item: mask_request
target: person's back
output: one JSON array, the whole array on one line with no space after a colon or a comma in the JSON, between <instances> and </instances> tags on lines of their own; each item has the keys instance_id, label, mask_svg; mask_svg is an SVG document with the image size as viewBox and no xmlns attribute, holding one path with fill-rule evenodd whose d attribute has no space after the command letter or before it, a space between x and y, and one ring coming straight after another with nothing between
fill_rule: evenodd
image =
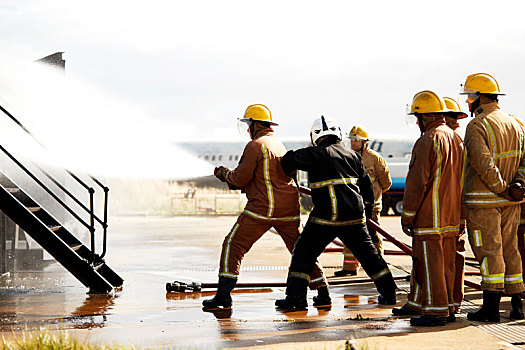
<instances>
[{"instance_id":1,"label":"person's back","mask_svg":"<svg viewBox=\"0 0 525 350\"><path fill-rule=\"evenodd\" d=\"M303 149L301 153L293 152L288 153L283 159L283 167L286 173L292 171L286 167L290 162L299 169L308 171L314 207L309 218L327 223L363 219L364 205L363 200L369 204L373 203L373 194L371 188L370 180L361 163L360 158L355 152L345 147L341 142L334 139L323 141L320 145Z\"/></svg>"},{"instance_id":2,"label":"person's back","mask_svg":"<svg viewBox=\"0 0 525 350\"><path fill-rule=\"evenodd\" d=\"M256 131L254 138L246 146L239 166L227 175L226 180L236 187L241 188L246 194L248 202L245 208L245 213L254 217L275 218L291 217L299 215L299 197L297 189L293 185L293 180L284 173L280 164L281 158L286 152L285 146L275 137L272 128L263 128Z\"/></svg>"},{"instance_id":3,"label":"person's back","mask_svg":"<svg viewBox=\"0 0 525 350\"><path fill-rule=\"evenodd\" d=\"M238 121L245 124L246 130L252 140L247 144L237 167L233 170L221 166L216 168L214 173L217 178L226 183L230 189L240 189L247 194L248 202L244 210L239 216L237 221L223 241L219 267L219 281L216 295L211 299L203 300L204 310L210 310L220 307L230 308L232 304L231 292L235 286L239 275L241 262L244 256L251 248L256 241L272 228L280 235L287 249L291 253L300 233L299 197L297 188L294 187L292 178L285 174L280 164L281 157L286 151L283 145L273 134L272 126L277 125L273 120L269 109L265 105L256 104L248 107L243 118ZM315 261L309 272L312 276L309 285L311 289L317 289L320 295L325 296L322 303L330 303L324 275L321 266Z\"/></svg>"},{"instance_id":4,"label":"person's back","mask_svg":"<svg viewBox=\"0 0 525 350\"><path fill-rule=\"evenodd\" d=\"M303 309L307 308L306 289L315 261L327 245L337 237L353 251L367 273L373 280L379 292L378 304L396 304L395 284L388 266L374 246L366 228L365 207L368 216L372 215L373 193L370 179L361 162L359 155L343 146L341 129L336 121L322 116L314 121L310 133L313 146L287 152L281 162L284 172L292 176L298 170L308 171L314 207L302 232L296 243L292 256L287 283L286 298L275 301L279 309ZM318 296L314 301L314 305L319 307L322 303Z\"/></svg>"},{"instance_id":5,"label":"person's back","mask_svg":"<svg viewBox=\"0 0 525 350\"><path fill-rule=\"evenodd\" d=\"M515 119L499 109L497 102L484 104L478 109L476 117L471 121L467 127L465 138L465 144L468 150L469 162L466 167L465 188L465 204L469 207L498 207L518 204L516 202L510 201L497 195L505 190L506 186L518 178L524 179L525 175L525 168L519 168L525 149L523 142L525 138L522 128ZM495 167L489 166L492 161Z\"/></svg>"}]
</instances>

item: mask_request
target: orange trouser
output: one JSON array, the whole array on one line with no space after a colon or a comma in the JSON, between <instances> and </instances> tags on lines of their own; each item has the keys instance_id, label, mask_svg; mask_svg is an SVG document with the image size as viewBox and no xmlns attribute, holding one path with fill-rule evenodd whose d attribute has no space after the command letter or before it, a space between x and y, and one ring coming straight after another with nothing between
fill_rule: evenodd
<instances>
[{"instance_id":1,"label":"orange trouser","mask_svg":"<svg viewBox=\"0 0 525 350\"><path fill-rule=\"evenodd\" d=\"M525 218L524 213L525 215L525 208L523 204L521 210L521 215L520 224L518 228L518 247L520 254L521 258L525 256ZM522 258L522 272L524 272L525 274L525 258Z\"/></svg>"},{"instance_id":2,"label":"orange trouser","mask_svg":"<svg viewBox=\"0 0 525 350\"><path fill-rule=\"evenodd\" d=\"M465 257L465 253L466 235L463 235L455 237L456 244L455 263L455 275L453 293L454 308L454 312L458 312L460 308L462 302L464 298L464 283Z\"/></svg>"},{"instance_id":3,"label":"orange trouser","mask_svg":"<svg viewBox=\"0 0 525 350\"><path fill-rule=\"evenodd\" d=\"M350 271L356 271L359 269L360 265L358 261L349 248L344 245L343 253L344 257L343 264L343 270ZM368 226L368 230L371 235L376 234L380 241L374 243L374 245L380 254L383 255L383 240L381 235L376 233ZM374 209L374 214L375 221L379 224L380 213L380 209L378 210Z\"/></svg>"},{"instance_id":4,"label":"orange trouser","mask_svg":"<svg viewBox=\"0 0 525 350\"><path fill-rule=\"evenodd\" d=\"M439 236L431 239L426 239L416 238L412 240L413 256L413 265L410 286L410 291L406 306L410 308L418 311L425 315L442 316L448 316L450 312L454 312L455 310L453 293L456 276L456 262L455 258L456 248L456 236L451 236L447 237Z\"/></svg>"},{"instance_id":5,"label":"orange trouser","mask_svg":"<svg viewBox=\"0 0 525 350\"><path fill-rule=\"evenodd\" d=\"M524 289L521 257L518 249L517 234L520 218L520 205L491 208L467 208L467 228L469 241L475 256L479 263L482 277L482 290L503 291L507 294L521 293Z\"/></svg>"},{"instance_id":6,"label":"orange trouser","mask_svg":"<svg viewBox=\"0 0 525 350\"><path fill-rule=\"evenodd\" d=\"M237 279L240 271L241 262L244 256L258 239L271 228L274 228L283 240L290 253L292 252L295 243L300 235L299 227L300 225L300 220L290 221L268 221L255 219L243 214L241 214L230 232L224 239L220 261L219 276ZM317 261L311 276L309 287L314 290L327 284L321 265Z\"/></svg>"}]
</instances>

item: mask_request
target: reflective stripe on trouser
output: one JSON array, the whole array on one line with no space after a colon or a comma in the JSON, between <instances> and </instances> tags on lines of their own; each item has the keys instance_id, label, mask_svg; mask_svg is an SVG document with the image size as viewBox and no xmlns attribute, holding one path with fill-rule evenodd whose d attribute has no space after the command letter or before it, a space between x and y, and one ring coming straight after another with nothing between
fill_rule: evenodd
<instances>
[{"instance_id":1,"label":"reflective stripe on trouser","mask_svg":"<svg viewBox=\"0 0 525 350\"><path fill-rule=\"evenodd\" d=\"M466 235L463 235L455 237L456 244L455 263L455 274L453 294L454 307L453 311L458 312L460 308L462 302L464 298L464 283L465 257L465 253Z\"/></svg>"},{"instance_id":2,"label":"reflective stripe on trouser","mask_svg":"<svg viewBox=\"0 0 525 350\"><path fill-rule=\"evenodd\" d=\"M240 271L241 262L244 256L258 239L273 226L284 242L287 249L292 252L295 243L300 234L299 229L300 221L274 221L268 222L252 218L245 214L241 214L230 232L225 238L223 242L219 268L219 276L237 279ZM326 285L326 280L322 268L318 262L314 262L314 266L310 272L312 276L310 283L310 288L315 289ZM268 261L269 265L273 262Z\"/></svg>"},{"instance_id":3,"label":"reflective stripe on trouser","mask_svg":"<svg viewBox=\"0 0 525 350\"><path fill-rule=\"evenodd\" d=\"M520 205L490 208L467 208L467 229L469 241L475 256L479 263L482 277L482 290L503 291L507 294L521 293L524 289L521 257L518 250L517 233L520 217Z\"/></svg>"},{"instance_id":4,"label":"reflective stripe on trouser","mask_svg":"<svg viewBox=\"0 0 525 350\"><path fill-rule=\"evenodd\" d=\"M395 283L388 267L386 263L373 244L367 231L365 224L359 224L347 226L331 226L319 225L312 222L308 221L295 246L292 257L287 283L287 295L304 295L303 285L317 258L323 251L325 247L337 237L354 252L354 254L361 263L365 271L374 281L378 290L382 294L395 293Z\"/></svg>"},{"instance_id":5,"label":"reflective stripe on trouser","mask_svg":"<svg viewBox=\"0 0 525 350\"><path fill-rule=\"evenodd\" d=\"M525 256L525 223L520 223L519 227L518 228L518 247L520 254L521 257ZM522 277L525 278L525 267L525 259L522 259ZM521 208L522 212L523 212L524 208Z\"/></svg>"},{"instance_id":6,"label":"reflective stripe on trouser","mask_svg":"<svg viewBox=\"0 0 525 350\"><path fill-rule=\"evenodd\" d=\"M360 265L358 261L352 253L351 250L344 246L343 253L344 257L343 262L343 270L350 271L356 271L359 269ZM381 235L377 233L368 226L367 227L368 231L371 235L376 233L379 241L374 243L374 245L381 255L383 255L383 240ZM377 218L376 221L379 225L380 210L377 212L375 207L374 212Z\"/></svg>"},{"instance_id":7,"label":"reflective stripe on trouser","mask_svg":"<svg viewBox=\"0 0 525 350\"><path fill-rule=\"evenodd\" d=\"M421 312L425 315L444 316L448 316L449 312L455 310L453 294L455 279L455 265L456 237L453 236L447 237L440 236L435 239L412 239L413 257L413 265L410 284L410 291L407 302L407 307Z\"/></svg>"}]
</instances>

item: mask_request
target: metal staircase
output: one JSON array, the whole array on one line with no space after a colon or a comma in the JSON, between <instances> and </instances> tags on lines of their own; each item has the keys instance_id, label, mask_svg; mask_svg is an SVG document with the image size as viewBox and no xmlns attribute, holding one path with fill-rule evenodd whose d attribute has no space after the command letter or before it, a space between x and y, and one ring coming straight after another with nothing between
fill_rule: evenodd
<instances>
[{"instance_id":1,"label":"metal staircase","mask_svg":"<svg viewBox=\"0 0 525 350\"><path fill-rule=\"evenodd\" d=\"M109 293L115 288L120 288L124 280L105 263L104 258L106 253L108 188L95 178L90 176L91 180L104 191L104 216L102 220L95 214L94 205L95 189L88 185L72 172L64 169L66 176L70 176L82 186L89 194L89 205L84 204L48 172L37 164L33 164L39 171L39 175L43 175L60 190L60 196L53 192L48 186L1 145L0 149L14 164L19 169L41 190L46 192L55 202L72 216L76 221L89 230L91 241L91 247L86 246L54 217L28 193L14 182L5 173L0 172L0 210L4 213L48 252L84 285L89 288L89 293ZM95 225L102 227L103 231L103 246L101 255L95 253ZM89 216L89 224L59 196L68 197ZM0 105L0 109L12 119L23 129L32 136L23 125Z\"/></svg>"}]
</instances>

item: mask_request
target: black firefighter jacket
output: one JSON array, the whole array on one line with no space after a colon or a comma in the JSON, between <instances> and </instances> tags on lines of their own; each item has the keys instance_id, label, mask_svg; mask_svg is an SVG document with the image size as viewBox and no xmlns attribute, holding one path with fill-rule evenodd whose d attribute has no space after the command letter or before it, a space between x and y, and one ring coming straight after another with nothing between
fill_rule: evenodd
<instances>
[{"instance_id":1,"label":"black firefighter jacket","mask_svg":"<svg viewBox=\"0 0 525 350\"><path fill-rule=\"evenodd\" d=\"M281 163L283 170L292 177L297 169L308 172L314 207L310 215L309 220L317 224L333 226L339 226L359 224L365 222L364 212L365 204L371 209L374 199L373 187L369 176L364 168L359 154L344 146L342 142L334 139L327 139L317 146L304 148L294 151L288 151L283 157Z\"/></svg>"}]
</instances>

